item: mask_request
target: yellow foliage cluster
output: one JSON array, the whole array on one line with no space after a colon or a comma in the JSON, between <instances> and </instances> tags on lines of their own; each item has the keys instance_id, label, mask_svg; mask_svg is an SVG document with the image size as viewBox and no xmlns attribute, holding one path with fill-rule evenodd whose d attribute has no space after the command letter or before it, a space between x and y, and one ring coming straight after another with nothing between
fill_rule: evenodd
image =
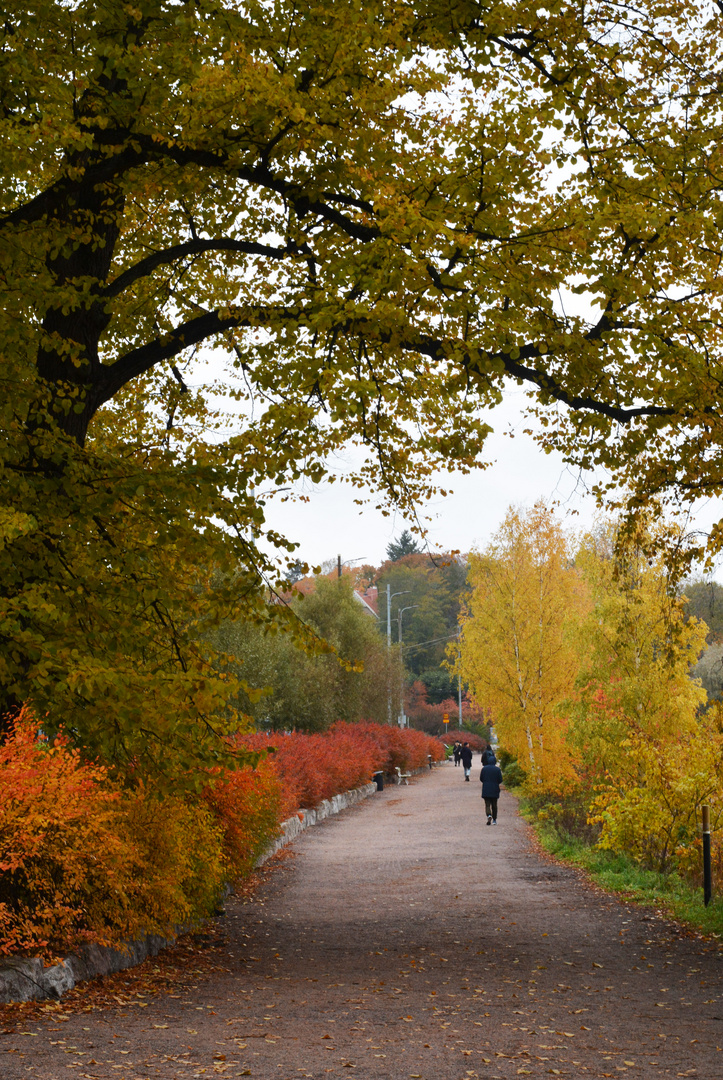
<instances>
[{"instance_id":1,"label":"yellow foliage cluster","mask_svg":"<svg viewBox=\"0 0 723 1080\"><path fill-rule=\"evenodd\" d=\"M698 829L701 804L711 804L715 854L723 862L723 830L719 841L715 834L723 825L723 737L720 711L705 709L706 693L690 672L705 644L705 625L685 614L684 604L663 556L654 552L666 529L641 515L635 531L622 531L606 522L572 546L549 510L540 503L527 513L511 509L488 549L471 560L472 595L462 624L461 667L479 704L489 707L503 747L519 759L527 773L525 788L544 818L563 828L591 828L602 848L626 853L648 868L698 873L700 841Z\"/></svg>"},{"instance_id":2,"label":"yellow foliage cluster","mask_svg":"<svg viewBox=\"0 0 723 1080\"><path fill-rule=\"evenodd\" d=\"M603 777L590 809L590 820L601 827L599 845L604 848L627 853L646 866L664 871L675 865L689 872L696 872L700 864L700 841L698 829L701 805L707 803L715 806L714 827L723 824L723 804L719 795L723 778L723 738L717 726L703 720L696 730L664 741L654 741L640 731L634 732L620 744L620 769Z\"/></svg>"},{"instance_id":3,"label":"yellow foliage cluster","mask_svg":"<svg viewBox=\"0 0 723 1080\"><path fill-rule=\"evenodd\" d=\"M586 598L579 576L571 567L567 540L551 511L540 502L525 515L512 507L485 553L471 556L470 577L473 588L466 617L462 620L461 669L478 703L491 710L501 742L522 761L536 790L552 790L565 785L574 773L574 750L565 738L566 722L559 706L576 678L580 660L568 632L571 617L585 610Z\"/></svg>"}]
</instances>

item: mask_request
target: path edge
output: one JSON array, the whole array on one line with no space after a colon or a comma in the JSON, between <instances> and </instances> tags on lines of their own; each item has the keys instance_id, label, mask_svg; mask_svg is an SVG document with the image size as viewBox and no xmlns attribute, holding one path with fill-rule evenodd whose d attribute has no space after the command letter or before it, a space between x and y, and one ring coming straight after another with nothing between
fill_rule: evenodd
<instances>
[{"instance_id":1,"label":"path edge","mask_svg":"<svg viewBox=\"0 0 723 1080\"><path fill-rule=\"evenodd\" d=\"M46 969L42 958L8 957L0 960L0 1004L19 1003L35 1000L59 999L79 982L111 974L137 966L175 943L176 935L167 938L150 934L142 938L124 943L120 948L91 943ZM279 836L273 841L256 861L255 866L261 866L280 850L292 842L307 828L314 826L373 795L378 789L374 781L336 795L313 808L303 810L281 823ZM429 772L428 766L410 771L414 775Z\"/></svg>"}]
</instances>

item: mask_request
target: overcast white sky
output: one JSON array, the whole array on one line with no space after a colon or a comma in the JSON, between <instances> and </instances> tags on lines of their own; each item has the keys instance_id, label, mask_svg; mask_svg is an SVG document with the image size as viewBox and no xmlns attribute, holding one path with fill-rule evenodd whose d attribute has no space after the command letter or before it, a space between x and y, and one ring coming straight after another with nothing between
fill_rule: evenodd
<instances>
[{"instance_id":1,"label":"overcast white sky","mask_svg":"<svg viewBox=\"0 0 723 1080\"><path fill-rule=\"evenodd\" d=\"M593 477L571 470L557 454L545 455L522 429L530 424L521 415L524 392L508 391L504 403L488 416L495 429L487 444L486 459L494 463L487 469L468 476L456 475L442 481L454 493L438 498L421 509L433 518L428 524L431 550L459 549L463 552L483 547L500 524L510 503L530 505L539 498L558 503L558 512L566 528L582 530L590 526L596 511L594 499L587 493ZM298 555L312 565L341 556L343 560L378 565L386 558L385 548L409 523L398 515L387 518L371 507L360 508L352 502L359 493L344 484L308 486L303 489L310 502L272 505L267 512L267 522L301 543ZM697 507L692 527L707 530L714 521L723 516L723 500L709 501Z\"/></svg>"}]
</instances>

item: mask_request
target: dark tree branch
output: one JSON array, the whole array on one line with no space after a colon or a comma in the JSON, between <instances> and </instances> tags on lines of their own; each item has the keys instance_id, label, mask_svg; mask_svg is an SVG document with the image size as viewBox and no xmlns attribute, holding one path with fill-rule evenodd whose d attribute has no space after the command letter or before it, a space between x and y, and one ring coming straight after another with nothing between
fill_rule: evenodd
<instances>
[{"instance_id":1,"label":"dark tree branch","mask_svg":"<svg viewBox=\"0 0 723 1080\"><path fill-rule=\"evenodd\" d=\"M188 393L188 388L177 366L174 363L171 367L171 370L174 376L180 387L180 393L183 394Z\"/></svg>"},{"instance_id":2,"label":"dark tree branch","mask_svg":"<svg viewBox=\"0 0 723 1080\"><path fill-rule=\"evenodd\" d=\"M298 245L290 243L280 247L225 238L203 240L197 239L173 246L148 256L121 274L98 294L108 298L117 296L137 281L148 276L159 266L171 263L188 256L214 251L228 251L277 259L281 259L294 254L301 253Z\"/></svg>"},{"instance_id":3,"label":"dark tree branch","mask_svg":"<svg viewBox=\"0 0 723 1080\"><path fill-rule=\"evenodd\" d=\"M548 46L546 42L541 42L532 35L520 33L508 33L505 38L494 35L489 35L489 40L521 59L526 60L548 80L553 86L562 87L570 78L570 71L566 72L562 78L556 78L533 53L533 46L538 45ZM527 47L523 48L513 43L512 38L517 38L526 42Z\"/></svg>"},{"instance_id":4,"label":"dark tree branch","mask_svg":"<svg viewBox=\"0 0 723 1080\"><path fill-rule=\"evenodd\" d=\"M525 365L521 360L533 361L542 359L543 355L537 345L529 344L519 348L519 359L514 360L504 351L485 354L485 359L495 362L502 362L506 374L534 386L547 395L573 409L595 413L624 424L628 424L638 417L669 417L676 414L676 410L670 407L647 405L631 408L618 407L589 395L572 394L553 376L541 368ZM411 351L417 351L437 361L447 358L444 343L425 335L415 339L409 339L400 343L402 348ZM467 370L485 376L486 372L484 361L480 361L479 354L468 351L465 358Z\"/></svg>"},{"instance_id":5,"label":"dark tree branch","mask_svg":"<svg viewBox=\"0 0 723 1080\"><path fill-rule=\"evenodd\" d=\"M159 337L120 356L113 364L106 367L94 395L96 408L110 400L132 379L144 374L161 362L172 359L189 347L236 327L249 324L241 318L230 314L221 317L218 312L207 312L180 325L163 337Z\"/></svg>"},{"instance_id":6,"label":"dark tree branch","mask_svg":"<svg viewBox=\"0 0 723 1080\"><path fill-rule=\"evenodd\" d=\"M109 400L132 379L146 373L158 364L173 358L188 348L235 328L259 328L267 325L275 319L299 321L299 313L292 315L284 309L263 306L255 310L245 307L243 311L235 314L227 309L221 314L217 311L205 312L177 326L167 334L159 337L122 355L112 365L103 365L103 372L93 393L94 405L96 409Z\"/></svg>"},{"instance_id":7,"label":"dark tree branch","mask_svg":"<svg viewBox=\"0 0 723 1080\"><path fill-rule=\"evenodd\" d=\"M46 219L52 219L69 197L76 195L80 187L91 189L118 178L130 169L146 163L148 159L144 151L135 146L127 146L121 153L97 161L85 169L82 180L65 177L59 179L31 200L0 216L0 229L19 224L30 224Z\"/></svg>"}]
</instances>

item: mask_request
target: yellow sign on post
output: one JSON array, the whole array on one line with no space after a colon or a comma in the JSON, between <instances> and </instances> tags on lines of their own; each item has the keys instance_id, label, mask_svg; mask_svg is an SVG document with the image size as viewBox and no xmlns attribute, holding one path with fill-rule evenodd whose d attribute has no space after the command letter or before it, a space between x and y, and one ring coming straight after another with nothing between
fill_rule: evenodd
<instances>
[{"instance_id":1,"label":"yellow sign on post","mask_svg":"<svg viewBox=\"0 0 723 1080\"><path fill-rule=\"evenodd\" d=\"M443 723L445 724L449 724L449 714L444 712L443 717Z\"/></svg>"}]
</instances>

